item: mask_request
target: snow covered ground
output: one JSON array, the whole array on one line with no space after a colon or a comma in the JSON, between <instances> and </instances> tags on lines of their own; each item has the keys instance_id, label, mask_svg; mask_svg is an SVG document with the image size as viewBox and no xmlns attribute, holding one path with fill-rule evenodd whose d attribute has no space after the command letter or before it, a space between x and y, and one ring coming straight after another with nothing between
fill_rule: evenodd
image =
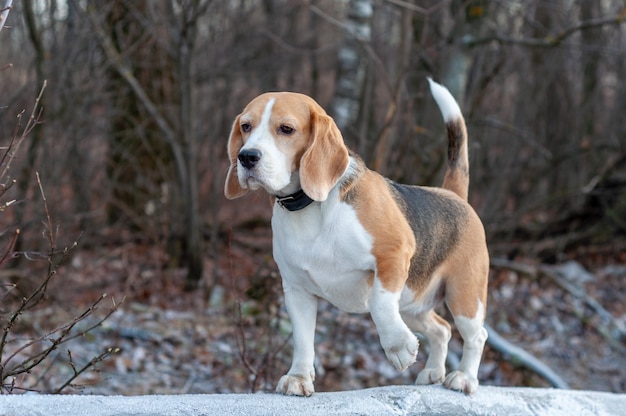
<instances>
[{"instance_id":1,"label":"snow covered ground","mask_svg":"<svg viewBox=\"0 0 626 416\"><path fill-rule=\"evenodd\" d=\"M326 393L318 393L309 398L288 397L272 394L171 395L131 396L47 395L30 394L0 396L0 415L15 416L33 416L37 415L56 416L84 415L97 416L122 415L165 415L169 416L224 415L270 415L297 416L308 415L455 415L504 415L508 416L529 415L570 415L585 416L626 415L626 395L599 392L529 388L509 388L484 386L474 395L469 397L440 387L389 386L362 390Z\"/></svg>"}]
</instances>

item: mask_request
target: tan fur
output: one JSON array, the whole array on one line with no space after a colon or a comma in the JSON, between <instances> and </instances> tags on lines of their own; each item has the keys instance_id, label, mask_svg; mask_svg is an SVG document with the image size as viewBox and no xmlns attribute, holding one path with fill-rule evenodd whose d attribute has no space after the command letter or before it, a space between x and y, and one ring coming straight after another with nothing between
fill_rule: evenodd
<instances>
[{"instance_id":1,"label":"tan fur","mask_svg":"<svg viewBox=\"0 0 626 416\"><path fill-rule=\"evenodd\" d=\"M487 281L489 269L489 254L484 243L485 239L484 229L477 215L475 213L468 222L460 243L442 266L440 273L444 278L446 289L446 304L454 316L463 316L473 318L478 314L477 299L481 302L484 309L487 304Z\"/></svg>"},{"instance_id":2,"label":"tan fur","mask_svg":"<svg viewBox=\"0 0 626 416\"><path fill-rule=\"evenodd\" d=\"M328 194L344 173L349 163L349 156L348 151L344 144L342 135L333 120L319 107L312 107L311 112L311 124L312 128L311 137L308 148L302 157L300 163L300 178L302 188L306 194L314 200L319 201L325 200Z\"/></svg>"},{"instance_id":3,"label":"tan fur","mask_svg":"<svg viewBox=\"0 0 626 416\"><path fill-rule=\"evenodd\" d=\"M374 240L372 253L376 259L377 269L377 275L385 289L394 292L401 291L407 280L410 263L415 249L415 238L404 214L398 206L386 185L386 180L378 174L370 170L366 170L354 187L353 204L360 221L364 227L372 236Z\"/></svg>"},{"instance_id":4,"label":"tan fur","mask_svg":"<svg viewBox=\"0 0 626 416\"><path fill-rule=\"evenodd\" d=\"M224 193L228 199L234 199L244 195L248 191L240 186L237 175L237 160L238 154L243 144L242 135L240 129L240 114L235 120L232 127L227 146L230 164L227 174Z\"/></svg>"}]
</instances>

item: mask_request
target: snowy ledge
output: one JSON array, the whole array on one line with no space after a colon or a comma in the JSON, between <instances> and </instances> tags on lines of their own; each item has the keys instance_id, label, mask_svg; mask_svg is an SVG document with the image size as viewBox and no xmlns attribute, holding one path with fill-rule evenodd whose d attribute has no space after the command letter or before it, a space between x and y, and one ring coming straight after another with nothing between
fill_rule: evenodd
<instances>
[{"instance_id":1,"label":"snowy ledge","mask_svg":"<svg viewBox=\"0 0 626 416\"><path fill-rule=\"evenodd\" d=\"M446 390L439 386L418 387L408 386L390 386L356 391L324 393L317 393L309 398L288 397L271 394L161 395L127 397L121 396L7 395L0 396L0 415L20 416L25 415L44 415L48 416L87 415L93 416L116 415L165 415L169 416L226 415L282 415L286 416L321 415L477 415L578 415L624 415L626 410L626 394L615 394L599 392L529 388L511 388L483 386L471 397Z\"/></svg>"}]
</instances>

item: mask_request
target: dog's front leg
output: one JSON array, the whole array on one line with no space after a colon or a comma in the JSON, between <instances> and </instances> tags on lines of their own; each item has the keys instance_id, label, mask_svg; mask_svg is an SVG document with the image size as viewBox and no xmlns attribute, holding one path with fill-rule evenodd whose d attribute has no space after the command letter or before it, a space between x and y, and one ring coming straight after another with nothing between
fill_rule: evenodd
<instances>
[{"instance_id":1,"label":"dog's front leg","mask_svg":"<svg viewBox=\"0 0 626 416\"><path fill-rule=\"evenodd\" d=\"M314 339L316 323L317 305L317 298L301 289L285 289L285 303L292 324L293 332L294 351L291 368L287 374L281 377L276 388L277 393L288 395L305 396L311 396L314 392L313 382L315 378L314 363L315 354L314 349Z\"/></svg>"},{"instance_id":2,"label":"dog's front leg","mask_svg":"<svg viewBox=\"0 0 626 416\"><path fill-rule=\"evenodd\" d=\"M380 341L388 359L398 370L402 371L415 362L418 351L419 343L416 337L410 330L402 319L399 310L399 306L400 292L393 292L384 288L378 278L375 278L370 301L370 312L379 334Z\"/></svg>"}]
</instances>

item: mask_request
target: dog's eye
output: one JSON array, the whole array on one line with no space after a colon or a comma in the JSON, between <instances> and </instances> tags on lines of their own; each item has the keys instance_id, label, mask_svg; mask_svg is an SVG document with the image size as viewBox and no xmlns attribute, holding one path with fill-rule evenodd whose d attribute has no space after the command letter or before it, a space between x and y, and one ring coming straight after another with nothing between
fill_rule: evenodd
<instances>
[{"instance_id":1,"label":"dog's eye","mask_svg":"<svg viewBox=\"0 0 626 416\"><path fill-rule=\"evenodd\" d=\"M241 124L241 131L245 133L250 132L252 128L252 126L248 123L245 123Z\"/></svg>"},{"instance_id":2,"label":"dog's eye","mask_svg":"<svg viewBox=\"0 0 626 416\"><path fill-rule=\"evenodd\" d=\"M286 125L282 125L279 127L279 131L283 134L287 135L291 135L295 130L291 127Z\"/></svg>"}]
</instances>

